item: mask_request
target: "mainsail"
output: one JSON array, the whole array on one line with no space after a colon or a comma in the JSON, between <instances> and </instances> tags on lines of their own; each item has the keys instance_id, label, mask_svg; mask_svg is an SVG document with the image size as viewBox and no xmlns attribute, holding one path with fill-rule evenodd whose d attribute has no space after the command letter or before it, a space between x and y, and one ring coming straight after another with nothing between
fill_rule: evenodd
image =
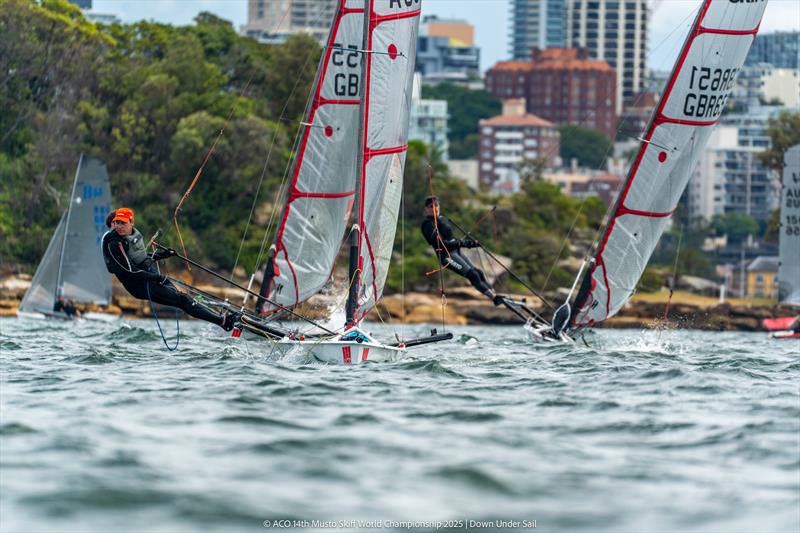
<instances>
[{"instance_id":1,"label":"mainsail","mask_svg":"<svg viewBox=\"0 0 800 533\"><path fill-rule=\"evenodd\" d=\"M273 255L267 267L262 293L273 302L285 307L292 307L317 293L330 278L352 208L357 170L358 134L360 121L362 65L364 55L362 50L364 9L364 0L340 0L321 59L304 121L281 221L275 238ZM261 311L274 311L275 307L268 303Z\"/></svg>"},{"instance_id":2,"label":"mainsail","mask_svg":"<svg viewBox=\"0 0 800 533\"><path fill-rule=\"evenodd\" d=\"M407 149L409 117L421 0L369 0L369 19L365 25L364 48L370 52L365 59L364 120L362 127L362 150L357 188L358 194L357 222L359 227L358 262L359 271L356 323L376 304L382 294L391 259L403 186L403 173Z\"/></svg>"},{"instance_id":3,"label":"mainsail","mask_svg":"<svg viewBox=\"0 0 800 533\"><path fill-rule=\"evenodd\" d=\"M613 316L630 298L662 233L669 222L713 127L719 120L735 81L757 32L767 1L704 0L640 146L638 153L616 202L575 301L570 323L574 327L588 326Z\"/></svg>"},{"instance_id":4,"label":"mainsail","mask_svg":"<svg viewBox=\"0 0 800 533\"><path fill-rule=\"evenodd\" d=\"M107 305L111 302L111 278L107 275L100 248L102 237L106 230L105 220L111 208L111 193L108 175L104 164L97 159L81 156L71 194L69 207L62 217L39 265L29 288L20 306L21 312L51 312L58 294L77 302Z\"/></svg>"},{"instance_id":5,"label":"mainsail","mask_svg":"<svg viewBox=\"0 0 800 533\"><path fill-rule=\"evenodd\" d=\"M786 150L780 210L779 259L778 281L779 301L784 304L800 306L800 144Z\"/></svg>"}]
</instances>

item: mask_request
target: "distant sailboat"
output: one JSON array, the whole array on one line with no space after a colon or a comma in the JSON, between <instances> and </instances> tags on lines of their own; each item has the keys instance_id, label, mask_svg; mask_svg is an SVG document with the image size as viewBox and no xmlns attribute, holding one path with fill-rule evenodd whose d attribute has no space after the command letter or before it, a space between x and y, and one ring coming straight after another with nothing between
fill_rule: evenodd
<instances>
[{"instance_id":1,"label":"distant sailboat","mask_svg":"<svg viewBox=\"0 0 800 533\"><path fill-rule=\"evenodd\" d=\"M532 341L569 340L581 329L592 326L615 315L631 297L659 239L669 222L710 134L726 105L735 81L757 32L766 6L766 0L739 2L728 0L704 0L640 144L639 150L603 231L596 242L591 258L583 263L565 304L558 308L550 325L527 324L526 328ZM580 288L571 302L576 287Z\"/></svg>"},{"instance_id":2,"label":"distant sailboat","mask_svg":"<svg viewBox=\"0 0 800 533\"><path fill-rule=\"evenodd\" d=\"M59 318L69 318L65 313L54 311L54 305L59 296L77 303L107 305L111 303L111 278L107 273L100 251L101 239L106 230L105 220L111 208L111 189L105 165L99 160L81 155L79 161L67 209L63 214L43 257L36 270L31 285L23 298L18 311L18 316L40 318L48 317ZM85 318L104 319L116 318L116 316L102 313L87 313Z\"/></svg>"},{"instance_id":3,"label":"distant sailboat","mask_svg":"<svg viewBox=\"0 0 800 533\"><path fill-rule=\"evenodd\" d=\"M779 265L777 281L779 302L785 305L800 307L800 144L786 150L781 193L779 239ZM800 313L796 316L784 317L764 320L764 325L767 330L773 331L772 336L776 338L800 338L800 334L792 329L800 320Z\"/></svg>"}]
</instances>

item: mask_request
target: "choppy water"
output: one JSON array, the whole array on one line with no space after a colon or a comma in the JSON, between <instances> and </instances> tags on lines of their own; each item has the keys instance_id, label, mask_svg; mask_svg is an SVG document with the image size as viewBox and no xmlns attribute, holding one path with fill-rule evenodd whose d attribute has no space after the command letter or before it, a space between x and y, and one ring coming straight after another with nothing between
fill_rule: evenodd
<instances>
[{"instance_id":1,"label":"choppy water","mask_svg":"<svg viewBox=\"0 0 800 533\"><path fill-rule=\"evenodd\" d=\"M517 328L453 328L461 340L411 351L408 361L346 368L319 364L291 355L275 361L261 345L219 338L210 326L182 321L185 336L177 352L167 353L152 321L76 324L0 319L2 360L0 388L0 531L264 531L263 520L323 521L340 529L360 529L363 520L396 529L439 521L473 530L488 529L483 522L516 521L519 529L534 522L540 531L800 531L800 341L770 342L764 334L675 332L601 331L593 337L593 347L532 347Z\"/></svg>"}]
</instances>

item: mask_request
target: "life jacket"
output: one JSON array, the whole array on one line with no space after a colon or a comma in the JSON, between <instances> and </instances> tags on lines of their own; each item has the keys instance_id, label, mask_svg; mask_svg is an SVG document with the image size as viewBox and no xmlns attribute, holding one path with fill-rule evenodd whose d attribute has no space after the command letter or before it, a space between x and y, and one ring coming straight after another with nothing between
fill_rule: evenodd
<instances>
[{"instance_id":1,"label":"life jacket","mask_svg":"<svg viewBox=\"0 0 800 533\"><path fill-rule=\"evenodd\" d=\"M152 260L148 255L142 234L134 228L133 234L126 236L120 236L113 230L106 233L103 237L103 255L107 270L111 273L118 273L120 267L124 270L132 272L139 270L151 271ZM122 244L124 251L130 263L129 265L116 265L117 260L106 250L110 246L118 246L117 242Z\"/></svg>"}]
</instances>

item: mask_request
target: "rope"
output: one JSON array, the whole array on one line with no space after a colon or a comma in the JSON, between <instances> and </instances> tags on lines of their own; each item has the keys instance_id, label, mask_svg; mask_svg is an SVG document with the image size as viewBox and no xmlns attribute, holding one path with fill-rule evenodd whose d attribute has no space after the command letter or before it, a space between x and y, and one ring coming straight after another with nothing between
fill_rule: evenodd
<instances>
[{"instance_id":1,"label":"rope","mask_svg":"<svg viewBox=\"0 0 800 533\"><path fill-rule=\"evenodd\" d=\"M426 273L426 276L438 272L439 274L441 301L441 312L442 330L446 333L445 322L445 307L447 304L447 300L445 290L443 271L447 265L443 265L432 271ZM433 216L435 232L440 245L445 251L447 253L448 259L452 259L450 253L443 241L440 234L438 226L438 218L439 214L434 201L433 205L434 209L434 216ZM428 178L430 195L435 197L432 180L433 168L429 161L428 166ZM436 250L438 259L438 255L442 248Z\"/></svg>"},{"instance_id":2,"label":"rope","mask_svg":"<svg viewBox=\"0 0 800 533\"><path fill-rule=\"evenodd\" d=\"M663 320L666 321L667 319L671 303L677 278L677 271L680 252L682 242L683 224L681 224L680 228L679 237L673 269L672 278L670 285L670 289L667 302L664 311Z\"/></svg>"},{"instance_id":3,"label":"rope","mask_svg":"<svg viewBox=\"0 0 800 533\"><path fill-rule=\"evenodd\" d=\"M175 314L176 318L176 323L177 333L175 347L169 347L154 305L150 293L150 287L149 289L150 282L146 282L146 286L150 307L155 319L162 340L166 348L171 352L175 351L178 348L180 340L180 333L179 312L176 308Z\"/></svg>"}]
</instances>

